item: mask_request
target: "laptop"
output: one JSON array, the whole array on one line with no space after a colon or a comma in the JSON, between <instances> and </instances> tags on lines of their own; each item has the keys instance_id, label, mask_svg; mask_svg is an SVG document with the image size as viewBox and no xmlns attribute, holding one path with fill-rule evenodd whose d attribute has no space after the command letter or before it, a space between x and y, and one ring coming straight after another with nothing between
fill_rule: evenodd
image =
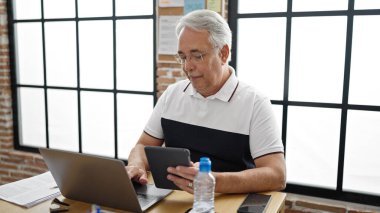
<instances>
[{"instance_id":1,"label":"laptop","mask_svg":"<svg viewBox=\"0 0 380 213\"><path fill-rule=\"evenodd\" d=\"M136 183L132 183L126 171L124 162L120 160L80 153L44 148L38 148L41 154L61 192L64 197L71 199L99 205L118 209L136 212L143 212L172 192L172 190L162 189L156 188L153 184L143 185Z\"/></svg>"}]
</instances>

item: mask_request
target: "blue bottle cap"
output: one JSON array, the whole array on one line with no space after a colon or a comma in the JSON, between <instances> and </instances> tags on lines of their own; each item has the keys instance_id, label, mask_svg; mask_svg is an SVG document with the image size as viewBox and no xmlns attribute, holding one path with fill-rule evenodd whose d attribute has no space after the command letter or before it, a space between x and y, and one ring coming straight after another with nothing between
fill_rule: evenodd
<instances>
[{"instance_id":1,"label":"blue bottle cap","mask_svg":"<svg viewBox=\"0 0 380 213\"><path fill-rule=\"evenodd\" d=\"M211 170L211 162L209 158L207 157L201 157L200 160L200 172L210 172Z\"/></svg>"}]
</instances>

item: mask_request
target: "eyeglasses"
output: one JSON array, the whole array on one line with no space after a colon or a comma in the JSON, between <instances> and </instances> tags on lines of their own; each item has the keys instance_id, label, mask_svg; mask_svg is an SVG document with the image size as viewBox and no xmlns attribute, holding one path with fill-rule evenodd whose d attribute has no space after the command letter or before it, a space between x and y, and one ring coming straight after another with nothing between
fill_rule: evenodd
<instances>
[{"instance_id":1,"label":"eyeglasses","mask_svg":"<svg viewBox=\"0 0 380 213\"><path fill-rule=\"evenodd\" d=\"M189 56L187 56L184 54L176 54L175 56L178 63L182 65L188 62L192 61L194 63L202 63L204 60L204 56L209 53L206 51L207 52L194 51L196 52L191 52ZM210 49L212 50L216 48L216 47L212 48Z\"/></svg>"}]
</instances>

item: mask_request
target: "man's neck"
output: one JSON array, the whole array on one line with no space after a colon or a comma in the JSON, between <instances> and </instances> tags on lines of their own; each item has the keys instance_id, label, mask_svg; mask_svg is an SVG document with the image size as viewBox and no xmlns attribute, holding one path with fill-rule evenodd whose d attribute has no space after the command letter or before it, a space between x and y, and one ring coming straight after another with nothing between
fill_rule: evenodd
<instances>
[{"instance_id":1,"label":"man's neck","mask_svg":"<svg viewBox=\"0 0 380 213\"><path fill-rule=\"evenodd\" d=\"M224 67L223 68L223 75L221 79L219 84L213 90L206 92L208 91L203 92L199 91L196 91L203 96L205 98L206 98L215 94L221 89L229 78L232 73L228 65Z\"/></svg>"}]
</instances>

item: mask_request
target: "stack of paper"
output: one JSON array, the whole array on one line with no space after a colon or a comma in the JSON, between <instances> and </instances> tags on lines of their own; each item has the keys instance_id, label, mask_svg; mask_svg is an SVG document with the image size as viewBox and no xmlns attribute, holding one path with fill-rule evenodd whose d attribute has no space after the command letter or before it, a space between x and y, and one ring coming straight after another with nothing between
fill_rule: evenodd
<instances>
[{"instance_id":1,"label":"stack of paper","mask_svg":"<svg viewBox=\"0 0 380 213\"><path fill-rule=\"evenodd\" d=\"M0 198L9 202L15 203L15 204L26 207L28 208L44 201L60 195L61 194L50 172L48 172L29 178L18 181L0 186Z\"/></svg>"}]
</instances>

